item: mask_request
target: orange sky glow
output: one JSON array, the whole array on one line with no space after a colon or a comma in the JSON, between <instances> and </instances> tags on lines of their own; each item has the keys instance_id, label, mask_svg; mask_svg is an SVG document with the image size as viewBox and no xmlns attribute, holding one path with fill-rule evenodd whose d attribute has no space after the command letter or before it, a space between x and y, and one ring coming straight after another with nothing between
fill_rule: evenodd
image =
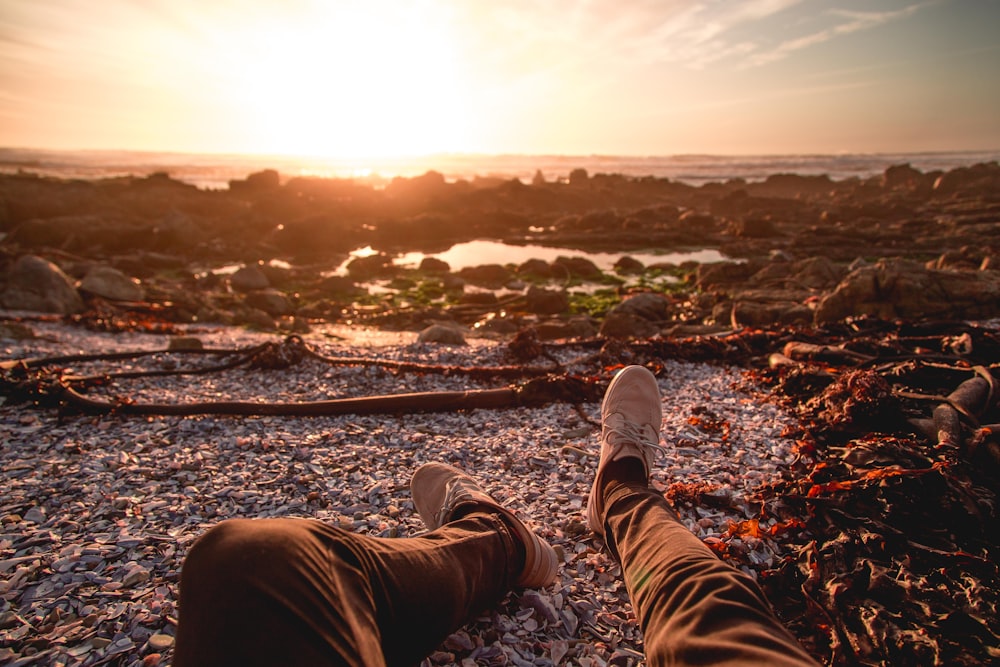
<instances>
[{"instance_id":1,"label":"orange sky glow","mask_svg":"<svg viewBox=\"0 0 1000 667\"><path fill-rule=\"evenodd\" d=\"M758 154L1000 149L1000 2L993 0L698 0L573 0L480 2L463 0L101 0L5 0L0 7L0 146L64 149L87 148L378 157L449 152L484 153L660 155L687 153Z\"/></svg>"}]
</instances>

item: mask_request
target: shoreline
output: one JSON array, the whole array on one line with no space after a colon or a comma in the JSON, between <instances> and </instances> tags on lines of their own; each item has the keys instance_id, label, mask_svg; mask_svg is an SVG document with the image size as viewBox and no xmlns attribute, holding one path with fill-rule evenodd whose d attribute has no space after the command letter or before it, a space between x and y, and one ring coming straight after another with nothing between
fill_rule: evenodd
<instances>
[{"instance_id":1,"label":"shoreline","mask_svg":"<svg viewBox=\"0 0 1000 667\"><path fill-rule=\"evenodd\" d=\"M527 185L539 170L548 179L566 178L573 169L582 168L591 173L621 174L633 178L667 178L694 186L740 178L754 183L776 173L794 173L800 175L827 175L836 180L852 177L867 178L880 174L891 165L907 163L922 171L946 170L1000 159L1000 148L992 150L817 154L733 155L694 154L653 156L573 155L530 155L444 154L396 158L327 158L316 156L193 153L102 149L88 150L65 150L0 147L0 174L13 174L21 170L58 178L81 178L142 177L165 170L178 180L204 189L225 189L229 182L266 169L276 169L284 179L305 176L352 179L367 183L384 185L397 176L412 178L432 170L441 172L449 182L482 178L518 179Z\"/></svg>"}]
</instances>

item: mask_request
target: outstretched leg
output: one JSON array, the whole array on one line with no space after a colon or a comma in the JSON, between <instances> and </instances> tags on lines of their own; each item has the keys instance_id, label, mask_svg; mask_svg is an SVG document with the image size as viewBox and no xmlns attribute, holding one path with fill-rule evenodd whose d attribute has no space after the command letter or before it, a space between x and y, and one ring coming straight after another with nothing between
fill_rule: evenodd
<instances>
[{"instance_id":1,"label":"outstretched leg","mask_svg":"<svg viewBox=\"0 0 1000 667\"><path fill-rule=\"evenodd\" d=\"M663 497L648 486L648 474L658 443L662 417L659 392L654 376L641 366L630 366L619 373L609 387L602 408L602 455L588 504L588 522L621 560L626 585L641 627L648 664L777 665L812 665L816 664L775 616L757 584L748 576L723 562L680 522Z\"/></svg>"},{"instance_id":2,"label":"outstretched leg","mask_svg":"<svg viewBox=\"0 0 1000 667\"><path fill-rule=\"evenodd\" d=\"M431 532L415 538L386 539L356 534L309 519L228 520L211 529L192 547L182 569L180 615L174 663L180 667L196 665L414 665L475 614L499 601L514 586L541 586L550 583L556 574L555 552L458 470L430 463L414 476L413 499Z\"/></svg>"}]
</instances>

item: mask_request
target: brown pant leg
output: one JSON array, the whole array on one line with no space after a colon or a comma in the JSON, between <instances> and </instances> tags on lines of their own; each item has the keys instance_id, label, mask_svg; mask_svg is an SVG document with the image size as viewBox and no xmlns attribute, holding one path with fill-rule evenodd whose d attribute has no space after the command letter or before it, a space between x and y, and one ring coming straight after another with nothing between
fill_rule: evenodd
<instances>
[{"instance_id":1,"label":"brown pant leg","mask_svg":"<svg viewBox=\"0 0 1000 667\"><path fill-rule=\"evenodd\" d=\"M749 576L723 562L680 522L661 495L641 484L629 484L610 489L606 504L605 528L607 538L620 555L626 584L643 633L648 665L816 665L814 661L774 615L761 590Z\"/></svg>"},{"instance_id":2,"label":"brown pant leg","mask_svg":"<svg viewBox=\"0 0 1000 667\"><path fill-rule=\"evenodd\" d=\"M509 589L508 561L514 558L512 537L496 516L475 513L418 538L384 539L355 534L309 519L228 520L209 530L191 549L182 568L179 624L174 664L180 667L199 665L406 665L416 663L477 612L497 602Z\"/></svg>"}]
</instances>

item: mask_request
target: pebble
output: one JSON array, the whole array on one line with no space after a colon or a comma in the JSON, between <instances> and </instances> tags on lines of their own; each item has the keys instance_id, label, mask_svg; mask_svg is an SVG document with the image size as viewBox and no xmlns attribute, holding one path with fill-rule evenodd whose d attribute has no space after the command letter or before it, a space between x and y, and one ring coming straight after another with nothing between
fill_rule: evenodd
<instances>
[{"instance_id":1,"label":"pebble","mask_svg":"<svg viewBox=\"0 0 1000 667\"><path fill-rule=\"evenodd\" d=\"M567 403L519 410L481 410L456 413L300 418L266 417L82 417L21 405L0 404L0 468L4 477L0 493L0 615L7 648L2 662L47 665L105 664L170 664L177 616L178 574L188 548L211 526L231 516L309 516L373 536L414 536L425 530L407 491L411 474L425 461L442 461L470 471L494 496L555 547L563 564L557 581L545 590L516 592L454 634L431 657L432 665L572 663L587 667L637 663L642 649L641 635L617 565L586 525L585 509L598 453L599 402L575 408ZM664 361L658 379L664 403L663 439L668 452L658 459L651 483L662 491L677 482L711 484L711 502L699 507L678 506L682 521L720 553L726 545L741 553L735 563L755 576L785 556L772 540L732 536L728 528L757 515L749 497L757 486L776 477L793 458L794 441L780 433L795 421L779 408L735 387L747 385L740 369ZM450 375L397 373L374 367L331 366L311 359L283 370L236 369L216 374L119 380L90 390L93 395L170 403L198 400L300 401L421 391L448 391L505 386L505 382ZM504 345L472 338L464 348L421 344L401 334L375 348L330 342L312 333L306 341L330 357L369 357L460 366L510 364ZM37 338L0 343L0 358L11 359L71 353L166 348L170 338L139 333L97 334L57 323L38 322ZM168 367L188 360L156 355L135 360L72 363L66 372L84 374ZM276 338L237 329L203 327L191 332L208 348L245 347ZM579 349L555 353L577 371L610 379L607 370L578 361ZM706 409L729 433L705 426ZM22 646L49 646L29 659Z\"/></svg>"}]
</instances>

